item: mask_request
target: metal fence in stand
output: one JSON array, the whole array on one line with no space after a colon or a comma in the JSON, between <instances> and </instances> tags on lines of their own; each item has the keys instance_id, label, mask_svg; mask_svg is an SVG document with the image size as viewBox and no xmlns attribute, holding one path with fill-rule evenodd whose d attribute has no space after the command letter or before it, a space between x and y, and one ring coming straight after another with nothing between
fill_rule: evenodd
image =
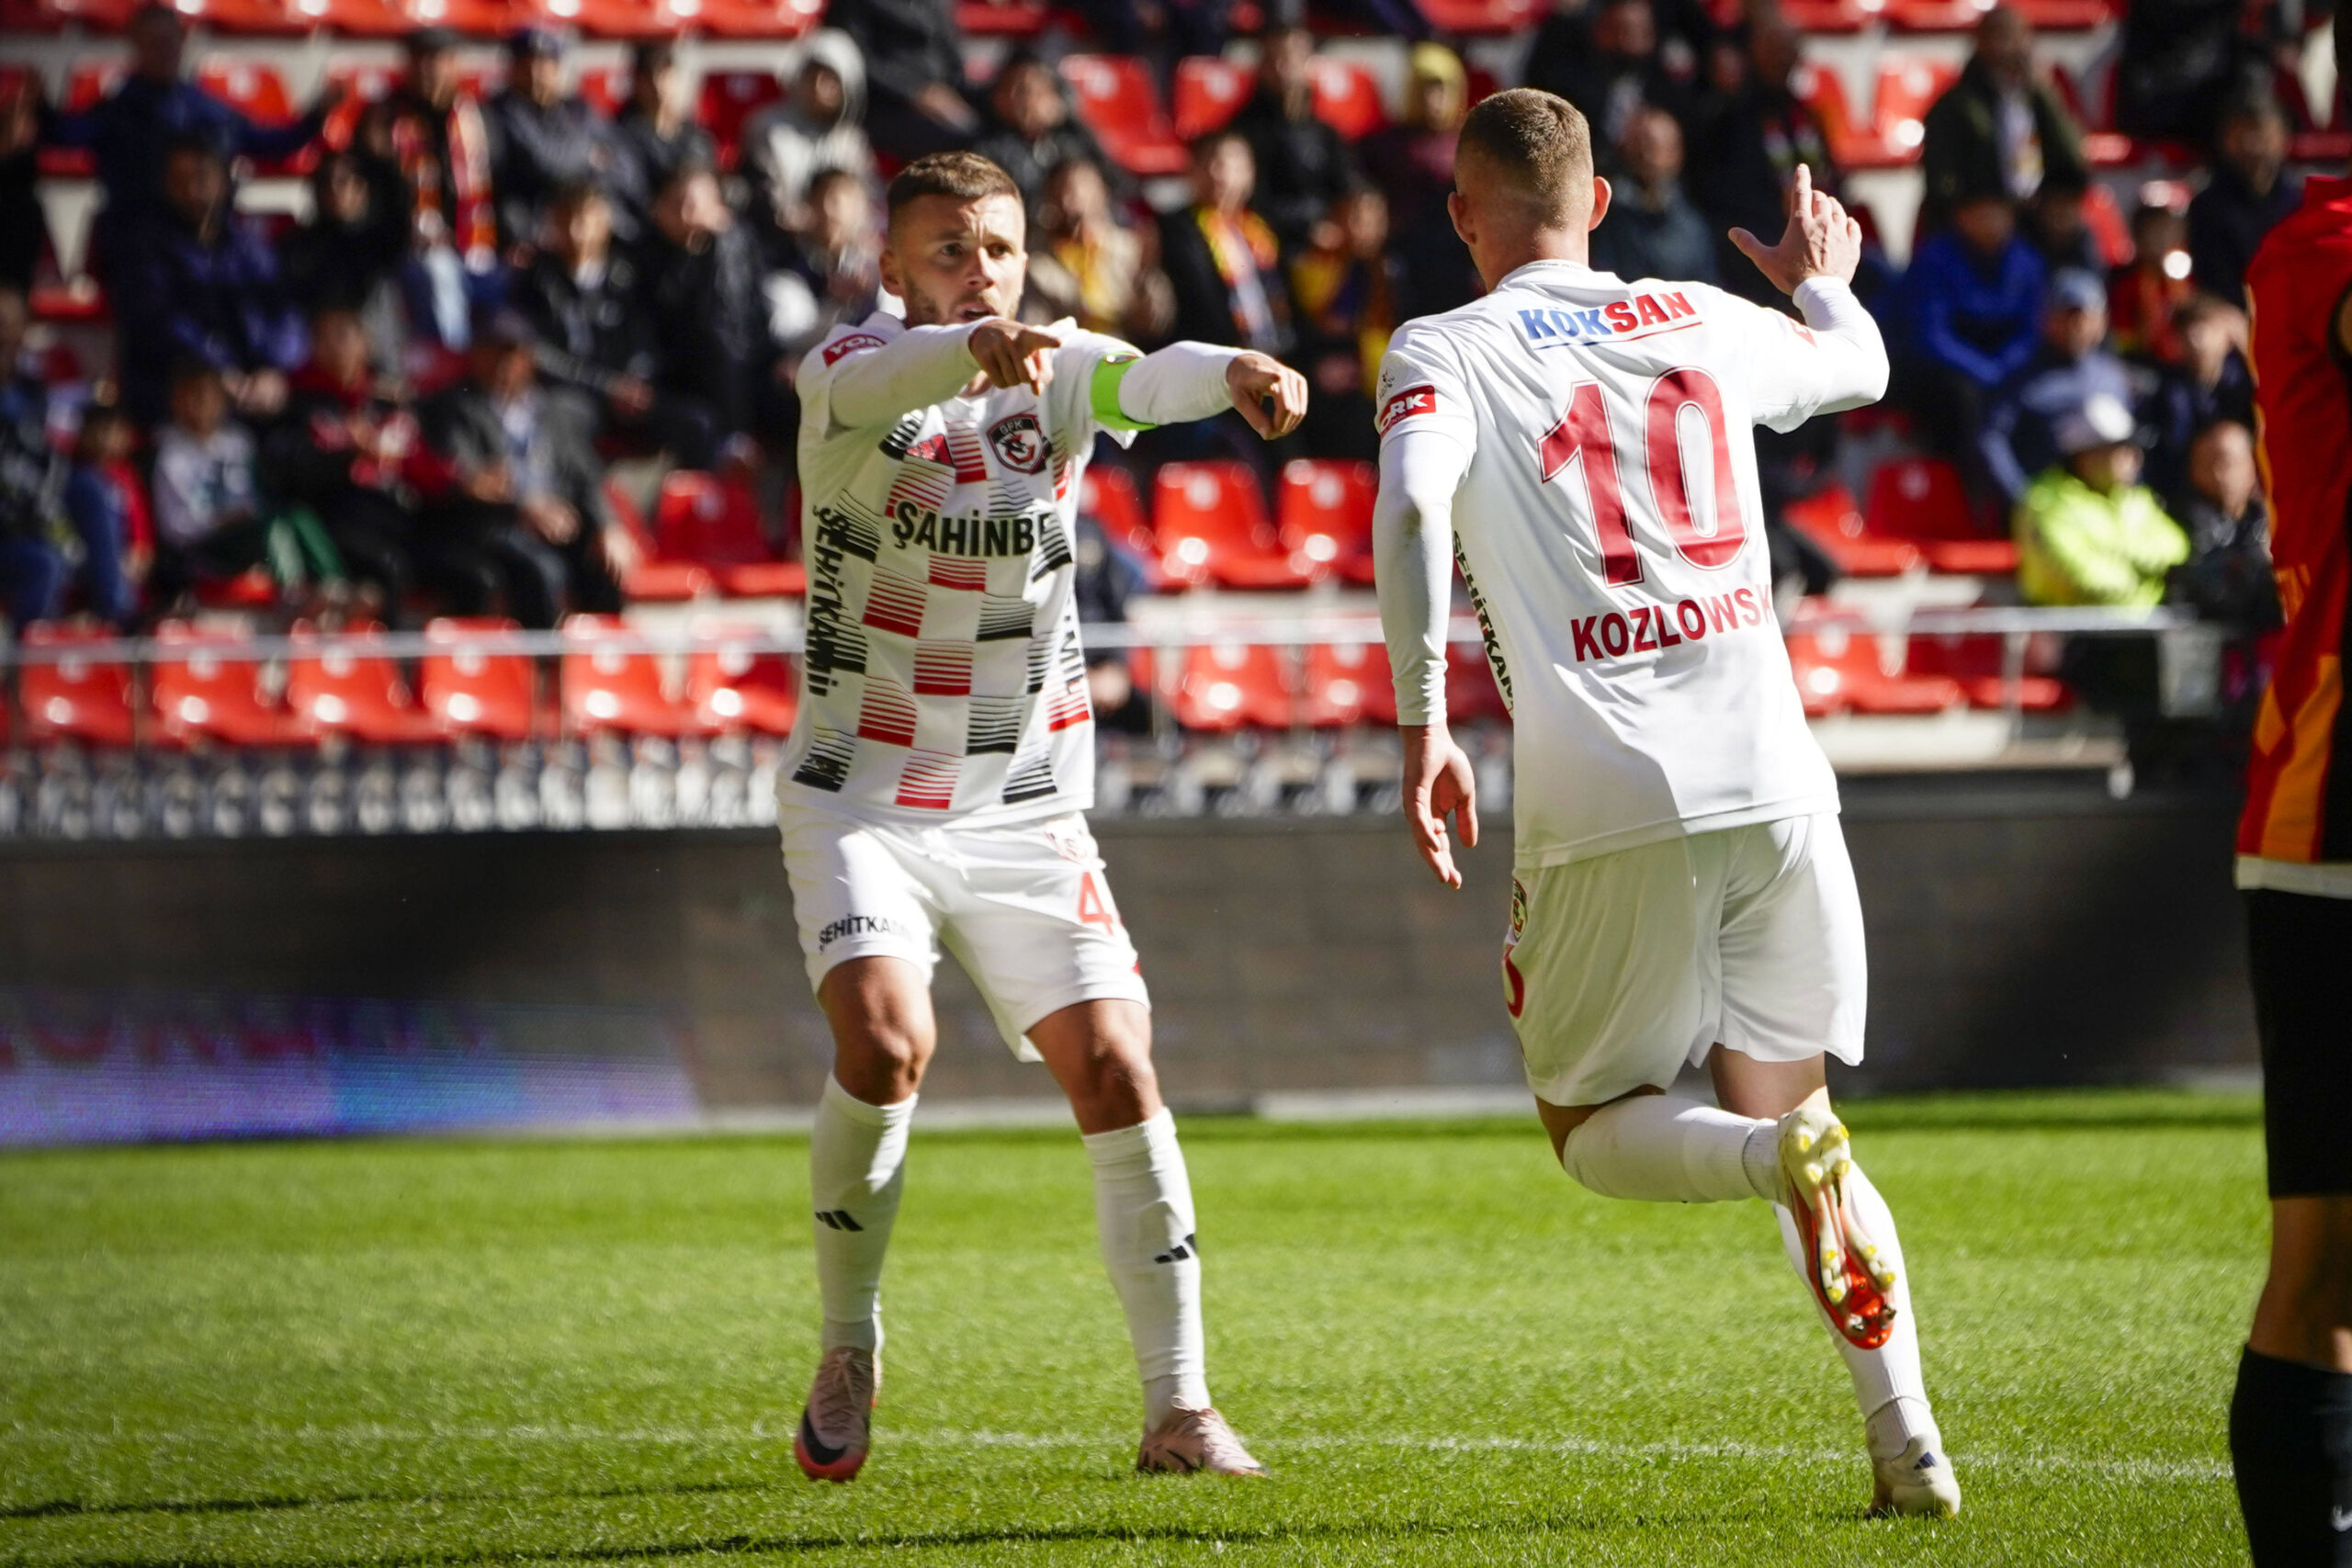
<instances>
[{"instance_id":1,"label":"metal fence in stand","mask_svg":"<svg viewBox=\"0 0 2352 1568\"><path fill-rule=\"evenodd\" d=\"M128 638L0 647L0 669L19 691L28 668L130 665L131 743L94 746L67 738L28 743L27 714L18 706L0 763L0 839L84 840L750 827L771 824L781 737L724 730L663 738L599 728L577 734L558 716L563 657L655 659L671 678L697 654L730 660L803 651L800 632L737 626L723 629L603 626L594 632L495 630L262 636L198 641ZM1396 809L1397 741L1385 724L1333 722L1299 697L1309 649L1378 646L1380 625L1373 615L1242 616L1203 612L1083 628L1090 652L1132 651L1148 723L1098 732L1097 810L1158 816L1326 814ZM265 701L277 702L294 660L390 660L410 667L425 659L523 658L535 669L537 734L522 741L464 738L379 746L325 730L272 745L232 745L168 733L152 698L154 671L167 665L255 663ZM2154 635L2164 645L2167 695L2193 710L2222 636L2173 610L1921 609L1891 616L1806 604L1785 629L1823 648L1864 636L1898 657L1913 637L1999 638L2005 717L2020 731L2029 720L2020 698L2035 638ZM1214 679L1218 650L1272 649L1290 700L1288 727L1240 722L1204 730L1181 724L1186 680ZM1510 784L1508 727L1476 723L1464 728L1489 811L1507 808ZM1448 629L1454 653L1473 659L1482 640L1475 619L1457 615Z\"/></svg>"}]
</instances>

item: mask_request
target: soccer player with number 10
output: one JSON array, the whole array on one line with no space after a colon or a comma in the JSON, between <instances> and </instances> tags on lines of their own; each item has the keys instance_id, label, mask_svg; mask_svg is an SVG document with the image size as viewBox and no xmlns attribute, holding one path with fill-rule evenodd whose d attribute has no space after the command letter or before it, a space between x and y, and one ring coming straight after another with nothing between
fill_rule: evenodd
<instances>
[{"instance_id":1,"label":"soccer player with number 10","mask_svg":"<svg viewBox=\"0 0 2352 1568\"><path fill-rule=\"evenodd\" d=\"M1892 1214L1857 1165L1826 1092L1825 1055L1860 1060L1866 987L1862 923L1831 770L1807 729L1771 604L1751 425L1790 430L1815 414L1864 405L1883 394L1888 365L1877 330L1850 290L1860 228L1796 167L1787 231L1773 246L1736 231L1733 240L1804 314L1804 323L1697 283L1623 281L1588 266L1588 236L1609 209L1582 115L1562 98L1523 88L1489 96L1470 114L1458 140L1452 217L1490 292L1471 306L1405 323L1391 341L1379 384L1381 464L1375 540L1379 595L1404 735L1406 814L1422 855L1441 880L1459 887L1447 818L1466 845L1477 840L1474 774L1445 728L1444 675L1451 568L1457 555L1516 730L1514 896L1501 976L1540 1116L1567 1174L1604 1196L1674 1202L1760 1198L1775 1205L1788 1255L1819 1305L1854 1382L1874 1472L1873 1512L1951 1516L1961 1496L1924 1389L1909 1294ZM1711 1071L1719 1110L1670 1092L1686 1064Z\"/></svg>"}]
</instances>

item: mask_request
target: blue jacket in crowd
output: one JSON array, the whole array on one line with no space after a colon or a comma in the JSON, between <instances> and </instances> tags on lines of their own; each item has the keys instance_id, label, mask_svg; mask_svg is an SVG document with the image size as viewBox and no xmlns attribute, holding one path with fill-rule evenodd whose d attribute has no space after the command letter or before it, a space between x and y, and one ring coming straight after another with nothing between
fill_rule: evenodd
<instances>
[{"instance_id":1,"label":"blue jacket in crowd","mask_svg":"<svg viewBox=\"0 0 2352 1568\"><path fill-rule=\"evenodd\" d=\"M97 105L79 113L54 116L44 129L42 140L51 145L90 150L106 199L107 220L112 233L126 233L125 223L160 209L163 164L171 141L184 138L203 140L228 160L285 158L299 152L320 133L324 117L315 112L283 126L262 126L187 78L165 83L132 74Z\"/></svg>"},{"instance_id":2,"label":"blue jacket in crowd","mask_svg":"<svg viewBox=\"0 0 2352 1568\"><path fill-rule=\"evenodd\" d=\"M1921 243L1894 294L1892 312L1897 340L1906 352L1956 370L1990 392L2022 368L2039 340L2047 269L2026 242L2014 238L1997 259L1987 265L1953 232L1945 231Z\"/></svg>"},{"instance_id":3,"label":"blue jacket in crowd","mask_svg":"<svg viewBox=\"0 0 2352 1568\"><path fill-rule=\"evenodd\" d=\"M2123 361L2102 348L2095 348L2078 359L2069 359L2045 340L1992 402L1978 438L1984 463L2011 505L2020 499L2035 477L2062 459L2053 433L2056 422L2097 396L2109 396L2127 409L2137 409L2143 394L2136 376Z\"/></svg>"},{"instance_id":4,"label":"blue jacket in crowd","mask_svg":"<svg viewBox=\"0 0 2352 1568\"><path fill-rule=\"evenodd\" d=\"M168 216L150 220L126 246L114 292L125 400L137 420L152 426L166 412L170 366L181 355L192 356L223 370L295 369L307 355L307 333L300 314L283 287L273 251L248 225L228 215L209 245L187 224Z\"/></svg>"}]
</instances>

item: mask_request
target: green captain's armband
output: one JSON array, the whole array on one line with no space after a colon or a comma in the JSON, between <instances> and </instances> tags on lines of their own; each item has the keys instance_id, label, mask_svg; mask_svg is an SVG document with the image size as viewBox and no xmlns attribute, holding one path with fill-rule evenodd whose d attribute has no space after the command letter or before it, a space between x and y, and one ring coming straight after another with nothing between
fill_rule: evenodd
<instances>
[{"instance_id":1,"label":"green captain's armband","mask_svg":"<svg viewBox=\"0 0 2352 1568\"><path fill-rule=\"evenodd\" d=\"M1139 355L1098 362L1092 373L1090 389L1090 408L1099 423L1111 430L1141 431L1157 428L1150 423L1136 420L1125 413L1120 404L1119 389L1127 374L1140 360Z\"/></svg>"}]
</instances>

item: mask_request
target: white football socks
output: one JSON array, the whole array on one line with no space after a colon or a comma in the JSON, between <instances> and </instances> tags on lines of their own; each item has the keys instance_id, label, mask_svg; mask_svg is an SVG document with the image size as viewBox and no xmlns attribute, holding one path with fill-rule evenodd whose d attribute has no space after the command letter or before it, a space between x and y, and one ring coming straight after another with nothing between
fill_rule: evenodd
<instances>
[{"instance_id":1,"label":"white football socks","mask_svg":"<svg viewBox=\"0 0 2352 1568\"><path fill-rule=\"evenodd\" d=\"M825 1350L846 1346L877 1352L883 1340L877 1288L901 1194L905 1156L917 1095L888 1106L872 1105L854 1098L829 1075L815 1119L809 1153L816 1267L824 1319L821 1344Z\"/></svg>"},{"instance_id":2,"label":"white football socks","mask_svg":"<svg viewBox=\"0 0 2352 1568\"><path fill-rule=\"evenodd\" d=\"M1748 1118L1668 1095L1638 1094L1605 1106L1577 1127L1565 1142L1561 1161L1568 1176L1603 1196L1647 1201L1699 1202L1772 1197L1777 1190L1775 1122Z\"/></svg>"},{"instance_id":3,"label":"white football socks","mask_svg":"<svg viewBox=\"0 0 2352 1568\"><path fill-rule=\"evenodd\" d=\"M1138 1125L1083 1136L1094 1178L1099 1234L1105 1266L1125 1311L1146 1399L1146 1430L1157 1429L1176 1407L1208 1408L1198 1252L1188 1176L1170 1112L1164 1109Z\"/></svg>"},{"instance_id":4,"label":"white football socks","mask_svg":"<svg viewBox=\"0 0 2352 1568\"><path fill-rule=\"evenodd\" d=\"M1822 1322L1847 1366L1866 1426L1870 1452L1877 1459L1897 1456L1913 1438L1924 1436L1939 1448L1940 1439L1926 1394L1919 1357L1917 1330L1908 1291L1909 1280L1894 1220L1882 1196L1857 1165L1844 1178L1849 1206L1898 1279L1886 1297L1897 1313L1888 1338L1878 1349L1865 1349L1851 1343L1822 1316ZM1812 1263L1790 1211L1774 1203L1787 1256L1811 1297Z\"/></svg>"}]
</instances>

